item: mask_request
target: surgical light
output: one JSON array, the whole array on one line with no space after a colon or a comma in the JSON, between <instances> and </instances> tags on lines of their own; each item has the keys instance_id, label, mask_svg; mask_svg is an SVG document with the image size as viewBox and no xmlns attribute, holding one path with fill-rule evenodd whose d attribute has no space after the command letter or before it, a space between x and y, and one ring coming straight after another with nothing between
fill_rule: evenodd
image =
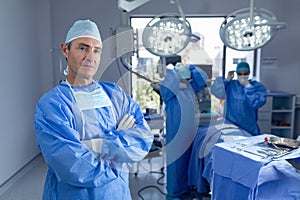
<instances>
[{"instance_id":1,"label":"surgical light","mask_svg":"<svg viewBox=\"0 0 300 200\"><path fill-rule=\"evenodd\" d=\"M154 17L146 26L143 32L142 39L144 47L150 52L155 55L162 56L166 57L175 55L185 48L188 44L192 35L191 31L191 27L188 21L181 18L177 16L163 16L159 17Z\"/></svg>"},{"instance_id":2,"label":"surgical light","mask_svg":"<svg viewBox=\"0 0 300 200\"><path fill-rule=\"evenodd\" d=\"M143 32L142 39L144 47L151 53L158 56L164 57L175 56L181 51L191 42L196 42L201 39L196 35L192 34L191 27L189 23L186 19L181 6L179 0L171 0L170 3L176 3L180 16L172 14L167 14L153 18L146 26Z\"/></svg>"},{"instance_id":3,"label":"surgical light","mask_svg":"<svg viewBox=\"0 0 300 200\"><path fill-rule=\"evenodd\" d=\"M253 0L250 0L250 8L242 9L234 12L226 17L224 21L221 25L219 33L220 33L220 37L226 47L241 51L245 51L254 50L263 46L267 44L276 34L277 30L285 28L285 23L281 22L277 22L275 15L271 12L264 9L257 9L253 7Z\"/></svg>"}]
</instances>

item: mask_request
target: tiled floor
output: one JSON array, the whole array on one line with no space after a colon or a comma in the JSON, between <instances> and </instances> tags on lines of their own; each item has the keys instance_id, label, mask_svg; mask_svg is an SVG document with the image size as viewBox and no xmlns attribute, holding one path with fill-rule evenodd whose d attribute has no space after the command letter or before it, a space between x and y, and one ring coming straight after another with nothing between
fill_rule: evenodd
<instances>
[{"instance_id":1,"label":"tiled floor","mask_svg":"<svg viewBox=\"0 0 300 200\"><path fill-rule=\"evenodd\" d=\"M39 155L30 163L25 167L15 176L3 186L0 189L0 200L41 200L41 197L43 188L43 184L47 168L41 155Z\"/></svg>"},{"instance_id":2,"label":"tiled floor","mask_svg":"<svg viewBox=\"0 0 300 200\"><path fill-rule=\"evenodd\" d=\"M0 200L41 200L43 186L45 175L47 168L41 155L39 155L19 173L16 176L16 177L0 188ZM151 158L151 163L148 159L143 161L138 165L139 173L130 173L130 185L132 197L133 200L162 200L166 199L165 195L166 191L166 180L164 174L161 172L165 172L162 167L163 167L163 162L162 157ZM137 164L132 167L132 172L136 172L137 168Z\"/></svg>"},{"instance_id":3,"label":"tiled floor","mask_svg":"<svg viewBox=\"0 0 300 200\"><path fill-rule=\"evenodd\" d=\"M137 163L134 167L134 172L136 172L138 167L138 173L131 173L130 176L130 186L132 197L133 200L161 200L165 199L166 189L166 183L165 168L163 168L162 161L161 157L151 158L151 162L148 161L150 160L144 160L138 164Z\"/></svg>"},{"instance_id":4,"label":"tiled floor","mask_svg":"<svg viewBox=\"0 0 300 200\"><path fill-rule=\"evenodd\" d=\"M45 175L47 168L43 159L41 155L39 155L19 173L11 180L6 184L0 188L0 200L41 200ZM151 161L151 165L146 159L138 165L139 173L130 173L130 186L133 200L145 199L158 200L164 199L164 195L157 189L150 187L157 186L161 191L165 192L164 187L165 186L155 183L161 176L162 178L161 169L162 162L161 158L153 158ZM141 191L140 194L143 198L140 198L138 192L146 186L151 188L147 188ZM132 171L137 171L137 165L132 166ZM159 170L157 171L161 173L150 172L150 165L153 171ZM161 179L161 183L165 183L165 179Z\"/></svg>"}]
</instances>

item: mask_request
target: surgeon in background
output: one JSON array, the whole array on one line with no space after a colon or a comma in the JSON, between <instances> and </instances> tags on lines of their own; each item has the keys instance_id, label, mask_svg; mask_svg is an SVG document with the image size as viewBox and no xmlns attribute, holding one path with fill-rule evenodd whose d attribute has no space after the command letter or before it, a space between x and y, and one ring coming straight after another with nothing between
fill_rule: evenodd
<instances>
[{"instance_id":1,"label":"surgeon in background","mask_svg":"<svg viewBox=\"0 0 300 200\"><path fill-rule=\"evenodd\" d=\"M153 139L153 135L143 117L143 113L137 103L132 99L117 85L113 83L105 83L92 79L99 67L102 48L100 33L96 24L89 20L77 20L69 30L66 36L65 42L61 44L61 48L68 65L65 71L67 78L41 97L36 107L34 125L38 146L48 166L48 170L44 187L43 200L73 200L77 199L84 200L127 200L131 199L129 187L128 171L126 171L124 163L130 163L142 160L150 149Z\"/></svg>"},{"instance_id":2,"label":"surgeon in background","mask_svg":"<svg viewBox=\"0 0 300 200\"><path fill-rule=\"evenodd\" d=\"M181 63L177 63L175 67L171 64L168 65L166 71L166 75L160 86L160 93L164 103L165 103L166 121L166 141L167 177L167 199L183 199L189 193L188 176L188 168L192 147L192 143L196 133L195 108L195 94L202 90L205 87L207 79L207 75L203 70L192 65L186 66Z\"/></svg>"},{"instance_id":3,"label":"surgeon in background","mask_svg":"<svg viewBox=\"0 0 300 200\"><path fill-rule=\"evenodd\" d=\"M257 122L258 116L258 109L263 106L266 102L266 89L263 84L257 81L253 80L249 80L250 68L248 62L241 62L237 64L236 71L238 80L232 80L234 76L234 71L230 71L226 79L222 77L217 77L211 87L211 93L215 96L220 99L225 99L225 104L224 115L225 119L229 121L253 135L261 134Z\"/></svg>"}]
</instances>

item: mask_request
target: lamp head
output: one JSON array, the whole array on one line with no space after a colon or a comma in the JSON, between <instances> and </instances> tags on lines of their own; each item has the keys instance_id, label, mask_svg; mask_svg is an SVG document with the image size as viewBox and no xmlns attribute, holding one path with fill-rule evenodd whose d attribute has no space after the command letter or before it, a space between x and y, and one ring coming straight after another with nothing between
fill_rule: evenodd
<instances>
[{"instance_id":1,"label":"lamp head","mask_svg":"<svg viewBox=\"0 0 300 200\"><path fill-rule=\"evenodd\" d=\"M161 16L152 19L146 26L143 32L142 38L143 44L148 51L153 54L159 56L167 57L176 55L186 47L190 41L191 33L191 29L190 25L187 20L183 20L177 16Z\"/></svg>"},{"instance_id":2,"label":"lamp head","mask_svg":"<svg viewBox=\"0 0 300 200\"><path fill-rule=\"evenodd\" d=\"M225 46L236 50L243 51L255 50L267 44L275 35L278 30L285 27L283 23L277 22L275 16L270 12L266 10L262 9L256 9L253 13L249 13L249 9L241 9L231 14L225 19L220 28L219 34Z\"/></svg>"}]
</instances>

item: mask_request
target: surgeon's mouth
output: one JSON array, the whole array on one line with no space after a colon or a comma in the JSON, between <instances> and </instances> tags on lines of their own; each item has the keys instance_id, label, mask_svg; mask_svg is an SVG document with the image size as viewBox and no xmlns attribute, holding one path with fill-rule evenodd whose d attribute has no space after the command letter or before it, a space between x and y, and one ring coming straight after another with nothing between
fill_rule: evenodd
<instances>
[{"instance_id":1,"label":"surgeon's mouth","mask_svg":"<svg viewBox=\"0 0 300 200\"><path fill-rule=\"evenodd\" d=\"M82 65L80 66L86 69L93 69L95 68L91 65Z\"/></svg>"}]
</instances>

